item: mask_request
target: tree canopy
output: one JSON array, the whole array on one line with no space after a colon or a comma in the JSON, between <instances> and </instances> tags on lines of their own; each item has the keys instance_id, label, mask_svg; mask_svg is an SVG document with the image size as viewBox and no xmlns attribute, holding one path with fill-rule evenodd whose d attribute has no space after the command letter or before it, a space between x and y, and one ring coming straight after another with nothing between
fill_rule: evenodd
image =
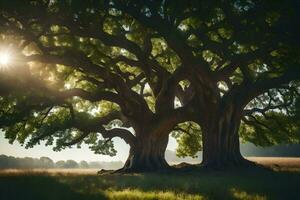
<instances>
[{"instance_id":1,"label":"tree canopy","mask_svg":"<svg viewBox=\"0 0 300 200\"><path fill-rule=\"evenodd\" d=\"M86 143L97 153L112 155L116 154L111 138L120 137L131 146L129 160L125 165L130 166L135 159L138 167L156 168L167 165L163 158L169 135L172 131L181 145L178 150L179 155L195 155L203 146L205 162L220 162L218 160L239 160L238 129L243 139L259 145L268 145L282 143L300 143L299 126L299 83L300 75L299 2L291 0L285 1L249 1L243 0L221 1L172 1L98 0L38 1L32 0L26 1L13 0L0 2L0 16L1 48L8 50L13 61L1 69L0 83L1 109L0 124L10 142L16 140L30 147L45 139L47 145L56 144L55 151L76 144Z\"/></svg>"}]
</instances>

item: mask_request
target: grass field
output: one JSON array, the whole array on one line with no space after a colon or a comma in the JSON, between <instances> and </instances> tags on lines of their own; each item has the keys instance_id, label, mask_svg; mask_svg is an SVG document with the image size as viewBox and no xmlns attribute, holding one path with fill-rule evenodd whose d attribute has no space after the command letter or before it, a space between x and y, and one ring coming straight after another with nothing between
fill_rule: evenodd
<instances>
[{"instance_id":1,"label":"grass field","mask_svg":"<svg viewBox=\"0 0 300 200\"><path fill-rule=\"evenodd\" d=\"M300 158L250 158L250 159L274 168L274 170L257 169L253 170L247 169L240 170L222 171L199 170L195 172L160 174L147 173L143 174L121 175L96 175L96 170L14 170L4 170L0 171L0 199L3 200L61 200L83 200L116 199L224 199L280 199L284 200L295 199L299 199L300 185Z\"/></svg>"}]
</instances>

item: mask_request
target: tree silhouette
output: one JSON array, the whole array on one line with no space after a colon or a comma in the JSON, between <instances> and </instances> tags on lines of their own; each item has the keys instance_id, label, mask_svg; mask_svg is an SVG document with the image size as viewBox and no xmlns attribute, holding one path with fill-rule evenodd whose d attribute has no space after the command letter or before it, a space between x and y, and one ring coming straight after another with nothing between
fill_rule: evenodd
<instances>
[{"instance_id":1,"label":"tree silhouette","mask_svg":"<svg viewBox=\"0 0 300 200\"><path fill-rule=\"evenodd\" d=\"M169 167L164 157L169 135L173 131L186 148L181 149L183 153L194 154L196 149L203 145L203 166L221 167L247 163L241 156L239 148L239 126L244 139L260 144L282 142L299 142L299 119L296 114L299 96L299 26L297 26L299 17L299 2L290 0L282 2L254 1L149 1L112 0L108 1L81 0L61 1L21 1L14 0L1 2L0 16L2 39L13 51L14 61L2 71L0 80L1 110L0 124L10 142L17 140L23 144L30 137L26 146L31 147L45 139L48 146L56 142L55 150L60 150L68 146L85 142L97 153L112 155L116 154L111 138L120 137L130 145L130 153L123 170L128 171L153 170Z\"/></svg>"},{"instance_id":2,"label":"tree silhouette","mask_svg":"<svg viewBox=\"0 0 300 200\"><path fill-rule=\"evenodd\" d=\"M85 161L80 161L79 165L81 169L82 168L89 168L89 164Z\"/></svg>"}]
</instances>

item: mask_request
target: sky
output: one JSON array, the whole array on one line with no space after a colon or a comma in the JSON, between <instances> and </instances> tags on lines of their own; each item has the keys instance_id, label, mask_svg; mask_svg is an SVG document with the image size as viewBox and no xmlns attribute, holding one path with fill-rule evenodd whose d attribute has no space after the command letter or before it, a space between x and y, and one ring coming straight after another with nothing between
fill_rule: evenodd
<instances>
[{"instance_id":1,"label":"sky","mask_svg":"<svg viewBox=\"0 0 300 200\"><path fill-rule=\"evenodd\" d=\"M77 162L82 160L91 161L121 161L125 162L127 158L129 150L129 146L121 139L117 138L114 140L115 147L118 153L114 157L96 154L89 149L87 145L82 145L81 149L76 148L76 146L70 149L66 149L59 152L53 151L51 146L45 146L43 142L41 144L27 150L24 146L21 146L16 140L12 145L8 143L8 140L4 138L4 133L0 131L0 155L3 154L10 156L19 157L28 157L39 158L45 156L50 158L55 161L62 160L66 160L71 159L77 161ZM174 151L177 145L176 140L170 136L169 143L167 149Z\"/></svg>"}]
</instances>

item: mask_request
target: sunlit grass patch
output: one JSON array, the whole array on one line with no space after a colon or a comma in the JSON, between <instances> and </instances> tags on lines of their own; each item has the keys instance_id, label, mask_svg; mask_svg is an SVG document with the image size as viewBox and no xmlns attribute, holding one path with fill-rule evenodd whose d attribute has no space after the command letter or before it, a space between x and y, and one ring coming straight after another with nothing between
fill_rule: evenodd
<instances>
[{"instance_id":1,"label":"sunlit grass patch","mask_svg":"<svg viewBox=\"0 0 300 200\"><path fill-rule=\"evenodd\" d=\"M238 200L267 200L266 196L257 194L250 194L244 191L239 190L235 188L233 188L229 191L231 191L233 197Z\"/></svg>"},{"instance_id":2,"label":"sunlit grass patch","mask_svg":"<svg viewBox=\"0 0 300 200\"><path fill-rule=\"evenodd\" d=\"M183 200L181 199L190 200L202 200L207 199L202 196L183 193L176 193L169 191L148 191L146 192L135 189L124 189L126 190L118 191L114 191L110 190L105 192L105 193L109 199L116 200L130 199L135 200L141 200L139 199L147 200L154 200L158 199L165 200Z\"/></svg>"}]
</instances>

